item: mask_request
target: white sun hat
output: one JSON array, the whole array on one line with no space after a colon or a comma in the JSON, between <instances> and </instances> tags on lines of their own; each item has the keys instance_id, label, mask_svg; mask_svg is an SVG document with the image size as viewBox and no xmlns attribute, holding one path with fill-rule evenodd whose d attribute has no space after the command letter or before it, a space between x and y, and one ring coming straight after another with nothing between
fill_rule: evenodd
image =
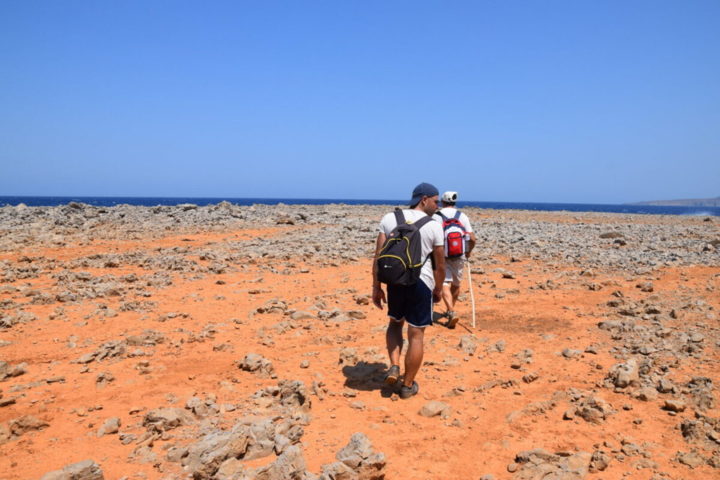
<instances>
[{"instance_id":1,"label":"white sun hat","mask_svg":"<svg viewBox=\"0 0 720 480\"><path fill-rule=\"evenodd\" d=\"M445 191L440 199L444 202L449 202L453 203L457 202L458 197L458 193L453 191Z\"/></svg>"}]
</instances>

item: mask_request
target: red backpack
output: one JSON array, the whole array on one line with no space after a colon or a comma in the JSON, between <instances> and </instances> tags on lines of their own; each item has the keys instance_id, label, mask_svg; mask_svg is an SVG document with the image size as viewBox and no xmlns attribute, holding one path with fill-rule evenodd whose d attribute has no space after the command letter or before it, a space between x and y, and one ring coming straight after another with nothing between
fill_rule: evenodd
<instances>
[{"instance_id":1,"label":"red backpack","mask_svg":"<svg viewBox=\"0 0 720 480\"><path fill-rule=\"evenodd\" d=\"M461 213L460 211L456 211L455 215L451 218L447 217L443 213L439 212L437 213L443 218L443 228L445 236L445 256L451 258L456 257L460 257L465 254L465 238L467 233L463 225L459 220Z\"/></svg>"}]
</instances>

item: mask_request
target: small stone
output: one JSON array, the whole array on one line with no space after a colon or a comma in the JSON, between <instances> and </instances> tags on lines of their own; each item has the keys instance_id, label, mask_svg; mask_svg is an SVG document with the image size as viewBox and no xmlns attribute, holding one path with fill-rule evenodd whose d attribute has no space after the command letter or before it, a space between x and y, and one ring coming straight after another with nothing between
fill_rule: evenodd
<instances>
[{"instance_id":1,"label":"small stone","mask_svg":"<svg viewBox=\"0 0 720 480\"><path fill-rule=\"evenodd\" d=\"M357 310L352 310L345 313L349 318L353 319L357 319L361 320L367 318L367 316L363 311Z\"/></svg>"},{"instance_id":2,"label":"small stone","mask_svg":"<svg viewBox=\"0 0 720 480\"><path fill-rule=\"evenodd\" d=\"M658 382L657 390L661 393L671 393L675 391L675 387L672 381L669 380L665 378L661 378Z\"/></svg>"},{"instance_id":3,"label":"small stone","mask_svg":"<svg viewBox=\"0 0 720 480\"><path fill-rule=\"evenodd\" d=\"M609 456L599 450L596 450L591 457L591 461L589 466L589 470L591 473L595 473L599 471L604 471L608 467L611 460Z\"/></svg>"},{"instance_id":4,"label":"small stone","mask_svg":"<svg viewBox=\"0 0 720 480\"><path fill-rule=\"evenodd\" d=\"M303 311L294 311L290 316L291 319L294 320L314 319L317 317L311 313Z\"/></svg>"},{"instance_id":5,"label":"small stone","mask_svg":"<svg viewBox=\"0 0 720 480\"><path fill-rule=\"evenodd\" d=\"M571 348L566 348L562 350L562 353L563 357L570 359L579 357L582 353L580 350L570 349Z\"/></svg>"},{"instance_id":6,"label":"small stone","mask_svg":"<svg viewBox=\"0 0 720 480\"><path fill-rule=\"evenodd\" d=\"M101 437L105 435L117 433L121 424L120 418L116 417L108 418L99 429L96 436Z\"/></svg>"},{"instance_id":7,"label":"small stone","mask_svg":"<svg viewBox=\"0 0 720 480\"><path fill-rule=\"evenodd\" d=\"M355 301L358 305L369 305L371 300L370 295L358 295L354 297Z\"/></svg>"},{"instance_id":8,"label":"small stone","mask_svg":"<svg viewBox=\"0 0 720 480\"><path fill-rule=\"evenodd\" d=\"M427 403L420 409L419 413L421 416L428 417L440 416L446 418L450 415L451 411L451 407L447 404L439 401L434 400Z\"/></svg>"},{"instance_id":9,"label":"small stone","mask_svg":"<svg viewBox=\"0 0 720 480\"><path fill-rule=\"evenodd\" d=\"M359 358L355 349L351 347L347 347L342 349L339 355L338 363L342 365L354 365L359 362Z\"/></svg>"},{"instance_id":10,"label":"small stone","mask_svg":"<svg viewBox=\"0 0 720 480\"><path fill-rule=\"evenodd\" d=\"M699 343L703 342L705 338L702 334L698 332L693 332L690 337L690 341L694 343Z\"/></svg>"},{"instance_id":11,"label":"small stone","mask_svg":"<svg viewBox=\"0 0 720 480\"><path fill-rule=\"evenodd\" d=\"M688 466L693 469L703 465L706 463L705 459L695 451L689 452L679 452L677 456L677 460L681 463Z\"/></svg>"},{"instance_id":12,"label":"small stone","mask_svg":"<svg viewBox=\"0 0 720 480\"><path fill-rule=\"evenodd\" d=\"M653 401L657 399L658 394L657 389L649 387L643 387L633 393L633 397L642 401Z\"/></svg>"},{"instance_id":13,"label":"small stone","mask_svg":"<svg viewBox=\"0 0 720 480\"><path fill-rule=\"evenodd\" d=\"M671 412L677 412L675 413L683 412L686 408L686 402L681 399L666 399L664 404L663 409L667 410Z\"/></svg>"},{"instance_id":14,"label":"small stone","mask_svg":"<svg viewBox=\"0 0 720 480\"><path fill-rule=\"evenodd\" d=\"M472 335L463 335L460 340L459 347L466 355L472 356L476 351L477 347L477 343Z\"/></svg>"},{"instance_id":15,"label":"small stone","mask_svg":"<svg viewBox=\"0 0 720 480\"><path fill-rule=\"evenodd\" d=\"M255 373L262 378L274 378L276 375L272 363L267 359L256 353L249 353L238 363L238 367L242 370Z\"/></svg>"}]
</instances>

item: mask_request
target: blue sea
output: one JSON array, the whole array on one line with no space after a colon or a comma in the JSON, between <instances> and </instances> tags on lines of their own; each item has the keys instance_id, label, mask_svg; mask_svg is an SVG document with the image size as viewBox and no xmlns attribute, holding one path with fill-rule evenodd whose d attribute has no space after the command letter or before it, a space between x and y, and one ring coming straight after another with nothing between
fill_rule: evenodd
<instances>
[{"instance_id":1,"label":"blue sea","mask_svg":"<svg viewBox=\"0 0 720 480\"><path fill-rule=\"evenodd\" d=\"M243 206L258 204L276 205L281 203L290 205L297 204L321 205L325 204L372 205L391 205L404 204L406 200L348 199L257 198L221 198L199 197L124 197L20 196L0 196L0 206L24 204L28 206L56 206L74 202L79 202L95 206L112 206L123 204L146 206L164 205L169 206L187 203L203 206L224 201ZM669 206L593 204L502 202L476 201L458 202L458 207L474 207L492 209L502 209L548 211L599 212L638 214L713 216L720 216L720 207Z\"/></svg>"}]
</instances>

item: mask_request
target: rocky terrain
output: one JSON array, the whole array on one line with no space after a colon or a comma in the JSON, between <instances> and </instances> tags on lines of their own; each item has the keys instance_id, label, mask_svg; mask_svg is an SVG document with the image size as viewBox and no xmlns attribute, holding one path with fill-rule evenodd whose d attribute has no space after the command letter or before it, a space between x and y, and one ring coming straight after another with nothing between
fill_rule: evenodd
<instances>
[{"instance_id":1,"label":"rocky terrain","mask_svg":"<svg viewBox=\"0 0 720 480\"><path fill-rule=\"evenodd\" d=\"M473 328L470 293L464 284L458 329L445 329L442 318L427 331L425 361L418 378L420 394L405 401L381 382L387 363L384 347L385 315L369 302L371 257L379 218L393 206L304 205L238 206L232 204L102 208L73 203L58 207L0 206L0 479L379 479L383 478L554 479L703 479L720 477L720 409L715 388L720 373L720 218L466 209L479 236L471 267L476 316Z\"/></svg>"},{"instance_id":2,"label":"rocky terrain","mask_svg":"<svg viewBox=\"0 0 720 480\"><path fill-rule=\"evenodd\" d=\"M640 202L633 204L638 205L647 205L670 206L682 206L705 207L720 207L720 197L714 197L716 198L693 199L660 200Z\"/></svg>"}]
</instances>

